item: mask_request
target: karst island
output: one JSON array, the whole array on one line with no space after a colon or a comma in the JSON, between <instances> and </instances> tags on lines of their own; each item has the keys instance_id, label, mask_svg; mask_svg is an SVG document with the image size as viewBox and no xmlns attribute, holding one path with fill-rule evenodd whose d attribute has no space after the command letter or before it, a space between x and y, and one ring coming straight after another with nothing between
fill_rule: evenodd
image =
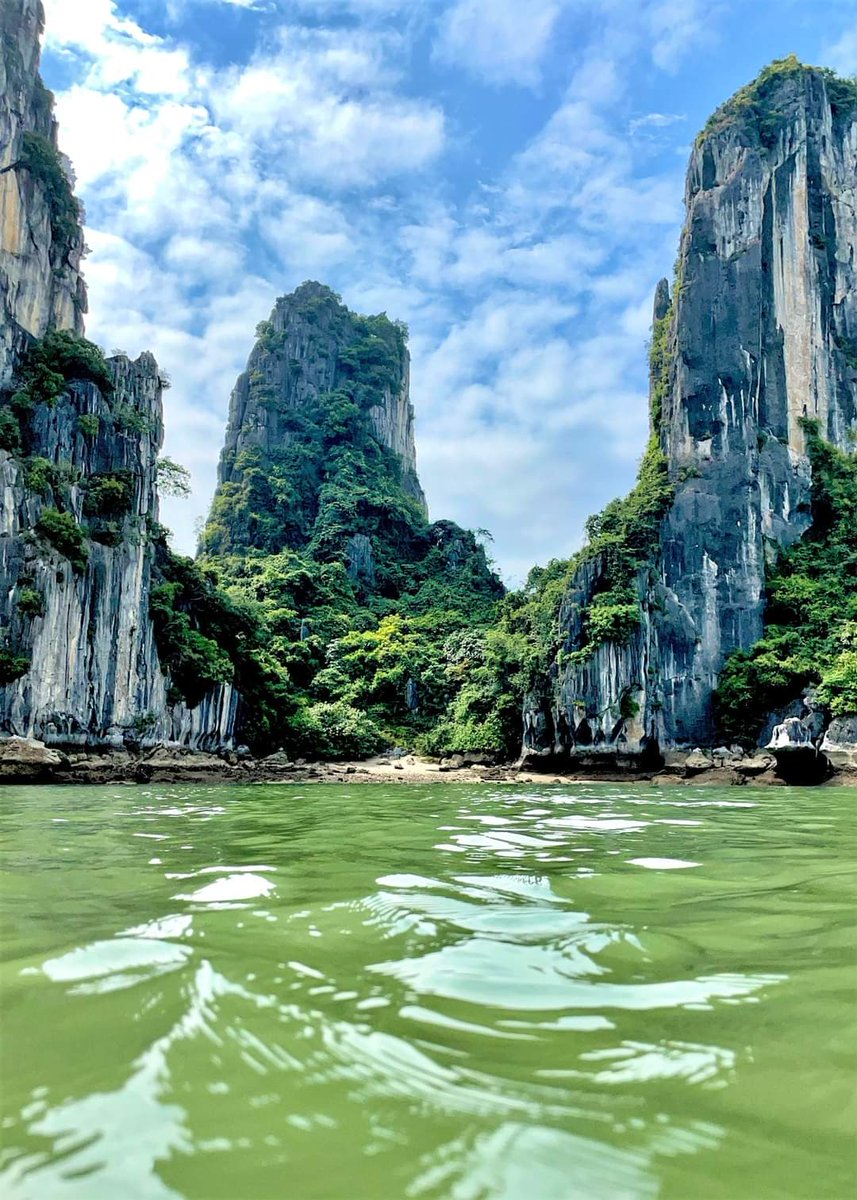
<instances>
[{"instance_id":1,"label":"karst island","mask_svg":"<svg viewBox=\"0 0 857 1200\"><path fill-rule=\"evenodd\" d=\"M853 829L857 776L857 84L845 64L849 33L825 33L833 67L808 65L778 38L821 35L820 12L744 48L733 6L667 30L662 4L643 3L618 28L610 6L536 3L526 19L507 3L269 4L224 0L80 5L2 0L0 16L0 856L3 1195L217 1200L568 1199L836 1200L854 1192ZM690 60L708 55L726 82L696 132ZM200 504L192 540L180 504ZM753 51L754 77L726 67ZM128 349L101 344L115 328Z\"/></svg>"}]
</instances>

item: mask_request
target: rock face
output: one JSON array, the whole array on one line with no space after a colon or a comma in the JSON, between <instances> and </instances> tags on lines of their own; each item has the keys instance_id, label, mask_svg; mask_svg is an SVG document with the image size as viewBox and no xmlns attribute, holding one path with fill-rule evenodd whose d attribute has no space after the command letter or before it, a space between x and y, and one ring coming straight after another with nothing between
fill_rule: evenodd
<instances>
[{"instance_id":1,"label":"rock face","mask_svg":"<svg viewBox=\"0 0 857 1200\"><path fill-rule=\"evenodd\" d=\"M0 731L60 744L121 744L125 741L170 740L194 746L230 745L237 701L229 687L217 689L194 709L167 705L168 678L161 672L149 614L152 562L149 534L157 520L156 461L162 435L161 390L157 363L146 353L134 363L122 356L109 361L115 389L108 400L93 383L74 383L53 407L39 406L33 414L31 435L36 455L24 460L0 450L0 623L10 646L31 659L28 671L0 690ZM41 518L58 505L91 535L84 542L85 563L76 567L39 532ZM129 487L125 512L105 516L92 511L92 480L119 479ZM35 457L41 470L49 463L53 482L43 489L27 485ZM94 419L94 424L82 427L81 417Z\"/></svg>"},{"instance_id":2,"label":"rock face","mask_svg":"<svg viewBox=\"0 0 857 1200\"><path fill-rule=\"evenodd\" d=\"M834 767L857 772L857 715L833 718L826 732L820 748Z\"/></svg>"},{"instance_id":3,"label":"rock face","mask_svg":"<svg viewBox=\"0 0 857 1200\"><path fill-rule=\"evenodd\" d=\"M109 404L93 383L74 385L53 407L39 406L33 414L32 443L40 459L61 469L68 482L63 507L80 524L87 523L85 481L95 475L113 474L129 481L132 492L127 514L99 532L109 542L90 540L86 567L81 571L34 532L45 510L56 511L58 500L50 487L38 490L27 486L27 465L0 451L0 597L3 621L13 645L33 655L29 671L1 692L0 719L5 730L50 741L85 741L88 736L115 738L141 714L163 712L166 695L148 620L149 556L146 524L156 516L155 462L162 431L158 368L149 354L132 363L123 358L112 361L116 390ZM119 406L134 412L143 432L117 428L114 413ZM82 431L78 417L85 414L96 419L98 433L90 437ZM42 613L22 610L22 595L40 597Z\"/></svg>"},{"instance_id":4,"label":"rock face","mask_svg":"<svg viewBox=\"0 0 857 1200\"><path fill-rule=\"evenodd\" d=\"M800 418L818 418L822 436L844 450L857 420L857 374L850 347L857 346L857 206L857 121L839 117L831 104L823 76L806 69L782 79L767 103L781 117L764 144L750 119L727 119L702 138L691 159L687 188L687 219L681 245L681 283L675 303L673 384L664 407L663 440L674 473L689 475L680 483L663 532L662 577L669 596L690 619L687 624L665 629L661 649L661 733L670 740L698 739L711 729L711 694L725 656L734 648L750 646L762 634L766 549L786 547L808 529L811 481Z\"/></svg>"},{"instance_id":5,"label":"rock face","mask_svg":"<svg viewBox=\"0 0 857 1200\"><path fill-rule=\"evenodd\" d=\"M524 751L535 756L574 756L597 747L607 758L648 755L666 747L713 743L712 694L725 658L734 648L749 647L763 632L765 570L770 557L799 538L809 526L811 476L800 419L817 418L822 436L841 449L849 448L857 419L857 123L831 96L826 74L805 67L784 72L768 86L763 113L737 98L717 113L692 152L687 178L685 222L672 298L665 280L657 288L654 319L665 323L667 371L654 410L654 428L676 490L655 548L634 582L641 613L639 628L624 645L603 642L583 665L555 663L525 704ZM568 653L580 646L580 608L598 591L600 570L598 559L583 562L573 580L558 620Z\"/></svg>"},{"instance_id":6,"label":"rock face","mask_svg":"<svg viewBox=\"0 0 857 1200\"><path fill-rule=\"evenodd\" d=\"M177 740L194 747L230 745L238 700L227 685L216 689L192 710L166 704L169 682L159 663L149 611L153 559L150 536L157 528L156 460L162 437L162 389L157 363L145 353L134 362L121 355L109 361L109 377L101 383L72 381L52 402L35 402L22 419L23 444L0 452L0 700L0 732L65 745ZM8 0L0 13L2 35L0 124L3 164L0 173L0 316L0 415L9 418L27 351L52 330L82 334L86 295L79 270L83 239L78 210L56 151L57 133L50 96L38 77L39 0ZM52 518L64 523L52 537L43 522ZM77 553L61 540L64 530L79 542Z\"/></svg>"},{"instance_id":7,"label":"rock face","mask_svg":"<svg viewBox=\"0 0 857 1200\"><path fill-rule=\"evenodd\" d=\"M262 502L269 511L285 513L280 525L264 531L250 520L243 528L235 516L235 499L256 487L251 473L278 471L290 446L308 441L306 422L318 423L349 387L359 409L360 423L398 460L401 489L426 512L425 499L417 476L414 437L414 413L409 397L409 356L403 335L385 318L362 318L349 311L327 286L307 281L292 294L278 299L268 321L259 325L259 337L231 396L225 441L220 460L214 510L227 500L232 510L227 534L209 529L205 547L215 552L226 550L301 548L308 540L314 511L303 513L305 521L292 526L284 516L295 507L291 497L284 501L269 493ZM349 556L353 570L372 573L365 549L352 547ZM379 365L372 386L353 387L355 380L367 378ZM290 463L283 473L295 475L295 465Z\"/></svg>"},{"instance_id":8,"label":"rock face","mask_svg":"<svg viewBox=\"0 0 857 1200\"><path fill-rule=\"evenodd\" d=\"M52 111L52 98L38 75L40 33L43 17L41 0L4 0L0 13L0 270L0 384L6 382L28 334L39 338L50 328L72 329L81 334L87 294L79 271L83 240L79 227L69 238L64 238L52 218L46 188L26 162L25 135L35 136L57 149L57 128Z\"/></svg>"}]
</instances>

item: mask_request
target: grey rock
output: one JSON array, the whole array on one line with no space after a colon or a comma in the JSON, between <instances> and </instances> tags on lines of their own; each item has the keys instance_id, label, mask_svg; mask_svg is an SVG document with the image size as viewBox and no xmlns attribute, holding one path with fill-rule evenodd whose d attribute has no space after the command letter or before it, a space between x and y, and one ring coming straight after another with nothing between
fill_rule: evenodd
<instances>
[{"instance_id":1,"label":"grey rock","mask_svg":"<svg viewBox=\"0 0 857 1200\"><path fill-rule=\"evenodd\" d=\"M276 752L261 759L261 763L266 766L270 765L287 766L292 767L296 765L284 750L281 749Z\"/></svg>"},{"instance_id":2,"label":"grey rock","mask_svg":"<svg viewBox=\"0 0 857 1200\"><path fill-rule=\"evenodd\" d=\"M857 770L857 713L833 718L825 733L820 749L835 768L842 770Z\"/></svg>"},{"instance_id":3,"label":"grey rock","mask_svg":"<svg viewBox=\"0 0 857 1200\"><path fill-rule=\"evenodd\" d=\"M734 768L739 774L754 777L774 769L776 761L772 755L766 754L756 754L742 759L734 764Z\"/></svg>"},{"instance_id":4,"label":"grey rock","mask_svg":"<svg viewBox=\"0 0 857 1200\"><path fill-rule=\"evenodd\" d=\"M109 360L114 389L109 401L93 383L72 383L53 407L39 406L32 415L31 450L68 474L67 510L93 533L86 569L75 573L68 561L33 536L34 525L51 501L27 488L21 462L0 450L0 627L12 646L32 659L29 671L0 691L0 730L57 745L118 747L176 741L209 751L231 745L239 700L231 686L217 687L194 708L167 705L169 682L159 663L149 614L152 556L148 529L157 520L156 461L162 438L161 376L153 356L143 352L135 362L120 354ZM48 202L41 181L17 163L24 133L35 133L57 146L57 128L38 73L39 0L7 0L0 10L0 226L0 386L8 386L28 342L55 328L82 334L86 295L79 268L84 239L79 229L65 246L54 245ZM130 510L112 527L84 512L84 490L79 481L102 472L125 474L132 486ZM40 592L45 612L35 617L22 614L17 605L23 586ZM98 418L98 434L86 435L78 425L81 416ZM134 427L113 418L117 408L134 414Z\"/></svg>"},{"instance_id":5,"label":"grey rock","mask_svg":"<svg viewBox=\"0 0 857 1200\"><path fill-rule=\"evenodd\" d=\"M53 243L49 203L42 184L23 167L17 167L24 132L35 132L57 146L57 124L45 101L39 75L39 30L42 17L40 0L4 0L0 13L0 215L0 384L6 384L28 336L41 337L51 328L71 329L81 334L88 300L79 268L84 244L80 228L68 248Z\"/></svg>"},{"instance_id":6,"label":"grey rock","mask_svg":"<svg viewBox=\"0 0 857 1200\"><path fill-rule=\"evenodd\" d=\"M216 780L233 777L240 769L227 764L221 757L202 753L180 754L165 752L141 761L137 766L135 773L137 780L148 782L192 782Z\"/></svg>"},{"instance_id":7,"label":"grey rock","mask_svg":"<svg viewBox=\"0 0 857 1200\"><path fill-rule=\"evenodd\" d=\"M523 756L582 761L596 748L600 759L629 760L681 745L711 744L716 736L712 698L723 663L733 649L750 647L763 633L766 570L771 555L800 539L810 524L811 473L801 421L805 415L817 419L824 437L843 450L857 421L857 378L841 348L857 338L857 207L853 202L857 140L857 119L833 112L823 76L811 69L779 80L766 102L782 115L782 127L773 145L762 145L751 111L717 124L698 141L691 154L678 267L681 286L671 298L664 280L657 287L654 318L669 316L667 344L670 370L658 434L675 488L674 502L663 520L657 547L633 583L642 613L639 627L625 644L603 643L582 665L568 655L583 646L583 609L605 583L605 565L597 556L580 563L559 614L563 654L524 702ZM632 694L639 711L623 718L622 698Z\"/></svg>"},{"instance_id":8,"label":"grey rock","mask_svg":"<svg viewBox=\"0 0 857 1200\"><path fill-rule=\"evenodd\" d=\"M808 749L815 750L810 731L802 721L795 717L789 717L781 724L776 727L767 748L779 753L797 750L803 752Z\"/></svg>"},{"instance_id":9,"label":"grey rock","mask_svg":"<svg viewBox=\"0 0 857 1200\"><path fill-rule=\"evenodd\" d=\"M696 748L685 760L684 765L687 773L692 775L711 770L716 765L711 757L705 754L700 750Z\"/></svg>"},{"instance_id":10,"label":"grey rock","mask_svg":"<svg viewBox=\"0 0 857 1200\"><path fill-rule=\"evenodd\" d=\"M347 571L349 578L356 582L371 586L375 580L375 565L371 539L366 534L356 534L349 538L346 544L346 557Z\"/></svg>"},{"instance_id":11,"label":"grey rock","mask_svg":"<svg viewBox=\"0 0 857 1200\"><path fill-rule=\"evenodd\" d=\"M231 397L226 435L218 471L218 485L243 481L242 451L259 451L265 456L282 451L294 438L293 415L335 389L340 381L338 358L350 335L348 324L340 318L345 310L323 302L332 298L331 290L316 282L303 283L293 294L278 298L269 320L276 344L257 343L249 357L246 370L237 381ZM397 386L386 389L382 403L369 408L368 415L375 438L399 457L402 468L402 487L426 511L424 496L417 477L414 437L414 413L409 394L409 356L405 350ZM304 305L317 301L311 320L305 313Z\"/></svg>"},{"instance_id":12,"label":"grey rock","mask_svg":"<svg viewBox=\"0 0 857 1200\"><path fill-rule=\"evenodd\" d=\"M490 753L474 751L476 752L455 753L451 755L443 761L452 769L460 769L475 766L492 766L495 762L496 756Z\"/></svg>"},{"instance_id":13,"label":"grey rock","mask_svg":"<svg viewBox=\"0 0 857 1200\"><path fill-rule=\"evenodd\" d=\"M0 779L7 781L20 781L37 780L51 777L68 764L67 757L56 750L48 748L43 742L33 738L12 737L0 739Z\"/></svg>"},{"instance_id":14,"label":"grey rock","mask_svg":"<svg viewBox=\"0 0 857 1200\"><path fill-rule=\"evenodd\" d=\"M826 731L821 747L823 751L834 750L857 750L857 713L843 716L834 717Z\"/></svg>"}]
</instances>

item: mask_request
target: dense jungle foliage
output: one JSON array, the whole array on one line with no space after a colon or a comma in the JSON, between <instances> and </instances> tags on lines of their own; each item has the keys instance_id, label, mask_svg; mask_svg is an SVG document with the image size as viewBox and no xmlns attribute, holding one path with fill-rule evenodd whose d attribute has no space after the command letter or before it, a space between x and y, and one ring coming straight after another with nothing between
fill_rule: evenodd
<instances>
[{"instance_id":1,"label":"dense jungle foliage","mask_svg":"<svg viewBox=\"0 0 857 1200\"><path fill-rule=\"evenodd\" d=\"M256 754L279 750L302 757L362 757L394 744L436 755L462 751L513 757L520 748L523 696L556 668L584 665L603 642L625 643L642 622L638 577L650 562L674 491L660 443L661 410L669 390L669 313L655 324L651 349L651 434L633 491L588 520L586 545L573 558L534 568L520 591L505 595L478 536L447 521L429 522L415 480L406 478L399 458L379 442L371 413L403 385L407 368L406 330L383 316L359 317L345 309L334 294L313 285L297 315L304 339L301 361L295 361L294 322L262 324L251 365L268 390L249 405L248 435L261 406L274 421L273 451L246 435L217 494L197 561L174 554L156 522L134 531L154 546L150 609L161 663L170 674L171 698L196 706L216 684L233 683L243 698L239 736ZM816 423L804 422L813 475L813 525L804 539L783 555L770 579L765 638L727 661L716 701L724 738L754 743L766 714L795 700L808 685L833 714L857 710L857 456L841 453L822 440ZM126 469L81 472L33 453L31 423L40 406L54 407L74 380L95 382L107 401L107 416L78 415L76 429L85 440L142 432L112 399L111 368L94 345L65 332L34 342L0 408L0 437L21 463L27 485L43 502L32 536L83 572L94 541L118 544L132 503L135 481ZM20 676L29 666L26 652L7 637L0 646L0 683ZM40 593L29 579L21 580L15 611L33 621L45 611ZM158 471L164 489L187 491L186 471L164 459ZM301 404L284 402L294 395L297 376ZM73 487L83 501L70 504Z\"/></svg>"},{"instance_id":2,"label":"dense jungle foliage","mask_svg":"<svg viewBox=\"0 0 857 1200\"><path fill-rule=\"evenodd\" d=\"M445 521L429 523L416 483L403 477L403 463L377 438L372 415L403 388L407 370L406 328L382 315L366 317L351 313L331 290L309 283L288 298L286 315L260 324L246 379L246 426L239 431L237 454L227 454L197 563L176 557L161 543L152 609L162 662L169 668L176 695L195 703L213 682L233 680L246 701L240 735L256 751L278 749L307 756L349 757L395 744L439 751L458 748L511 753L519 739L520 689L507 693L488 664L497 657L494 628L504 591L475 535ZM260 411L268 425L263 438L256 435Z\"/></svg>"},{"instance_id":3,"label":"dense jungle foliage","mask_svg":"<svg viewBox=\"0 0 857 1200\"><path fill-rule=\"evenodd\" d=\"M153 590L151 608L161 661L170 671L175 698L197 703L214 682L233 681L245 700L240 735L256 753L278 749L308 757L350 757L368 754L395 743L423 749L467 670L458 643L466 632L478 643L489 635L502 590L474 536L445 522L427 528L428 552L414 564L412 586L395 600L372 594L351 579L343 562L324 563L294 551L195 561L174 555L161 538L157 558L158 583ZM480 749L505 751L492 725L481 734ZM491 716L493 691L490 687L482 708Z\"/></svg>"},{"instance_id":4,"label":"dense jungle foliage","mask_svg":"<svg viewBox=\"0 0 857 1200\"><path fill-rule=\"evenodd\" d=\"M196 565L161 551L153 608L162 660L170 669L175 689L193 703L214 682L231 679L248 700L241 736L256 750L281 746L291 754L344 756L396 743L430 753L485 752L512 757L520 749L523 694L560 658L586 660L603 641L627 641L641 621L635 576L651 555L672 489L656 430L668 372L668 315L655 325L652 344L653 430L633 492L588 521L586 546L573 559L533 570L523 590L506 597L476 537L449 522L428 523L421 501L406 486L400 461L376 437L369 412L403 387L407 365L404 327L382 316L361 317L349 312L329 289L305 284L269 322L262 322L244 381L245 423L222 462L222 476ZM575 647L565 646L559 618L576 570L591 560L597 584L583 600L582 635Z\"/></svg>"},{"instance_id":5,"label":"dense jungle foliage","mask_svg":"<svg viewBox=\"0 0 857 1200\"><path fill-rule=\"evenodd\" d=\"M754 745L768 713L785 708L809 686L815 688L817 701L836 715L857 711L857 542L857 454L844 454L821 438L817 421L803 420L812 470L812 526L800 541L781 555L768 581L765 636L749 650L732 653L722 672L715 702L724 736Z\"/></svg>"}]
</instances>

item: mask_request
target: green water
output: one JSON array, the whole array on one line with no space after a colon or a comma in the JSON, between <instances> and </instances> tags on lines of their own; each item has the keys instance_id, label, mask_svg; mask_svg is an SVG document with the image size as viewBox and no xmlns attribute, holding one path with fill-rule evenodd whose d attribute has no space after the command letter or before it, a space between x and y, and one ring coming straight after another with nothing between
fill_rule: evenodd
<instances>
[{"instance_id":1,"label":"green water","mask_svg":"<svg viewBox=\"0 0 857 1200\"><path fill-rule=\"evenodd\" d=\"M855 1195L855 1025L857 1021L853 790L723 789L674 787L433 785L425 786L7 788L0 793L2 847L2 1196L12 1198L271 1200L426 1198L461 1200L567 1200L843 1198Z\"/></svg>"}]
</instances>

